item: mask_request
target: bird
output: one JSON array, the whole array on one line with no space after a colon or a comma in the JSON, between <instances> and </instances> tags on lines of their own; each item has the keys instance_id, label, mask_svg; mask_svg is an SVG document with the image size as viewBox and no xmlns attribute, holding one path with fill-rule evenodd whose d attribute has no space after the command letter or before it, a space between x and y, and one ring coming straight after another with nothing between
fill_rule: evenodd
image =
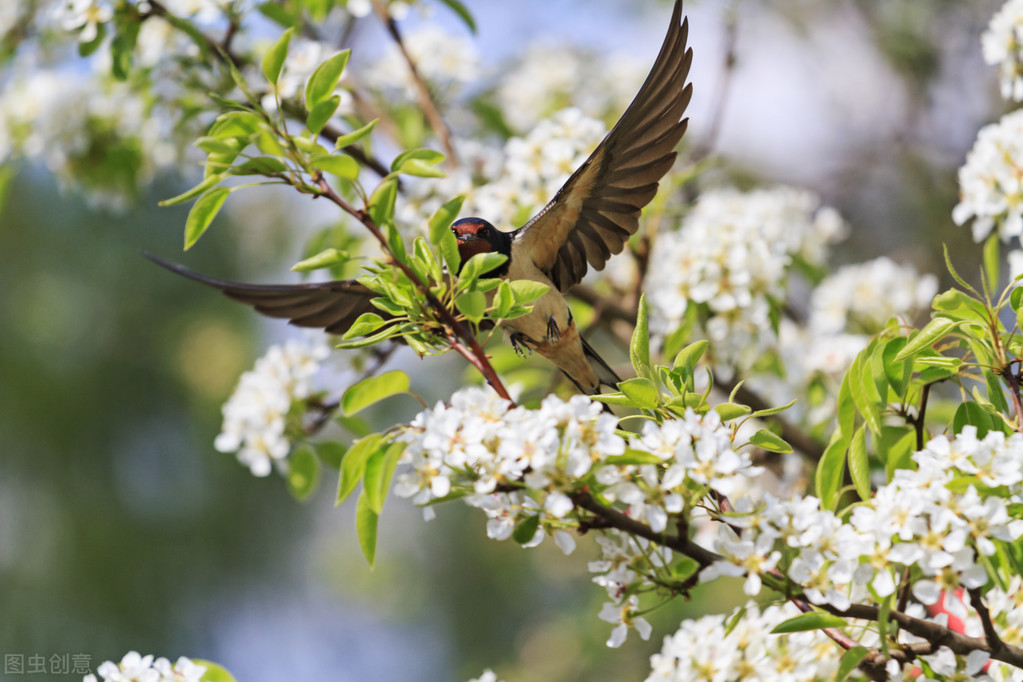
<instances>
[{"instance_id":1,"label":"bird","mask_svg":"<svg viewBox=\"0 0 1023 682\"><path fill-rule=\"evenodd\" d=\"M630 105L606 137L538 214L516 230L503 231L482 218L466 217L452 223L462 264L477 253L495 252L507 256L506 262L482 276L531 280L548 286L547 292L533 303L531 313L502 322L517 353L533 351L552 362L585 394L597 394L603 385L615 389L621 379L581 336L564 294L583 279L589 266L601 271L611 256L620 253L638 227L641 211L656 195L660 181L676 162L676 147L687 130L688 118L682 118L692 97L692 84L687 82L693 51L688 45L688 20L682 18L682 0L676 0L667 34L649 74ZM382 313L371 303L376 294L355 280L283 285L246 284L214 278L147 254L154 261L178 273L208 285L270 317L285 318L297 326L321 328L332 334L344 334L364 312Z\"/></svg>"}]
</instances>

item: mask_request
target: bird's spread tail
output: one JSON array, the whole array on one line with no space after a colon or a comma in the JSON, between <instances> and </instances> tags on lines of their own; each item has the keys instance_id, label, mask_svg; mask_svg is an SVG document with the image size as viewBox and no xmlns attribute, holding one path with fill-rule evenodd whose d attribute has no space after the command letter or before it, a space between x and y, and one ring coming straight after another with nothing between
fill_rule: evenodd
<instances>
[{"instance_id":1,"label":"bird's spread tail","mask_svg":"<svg viewBox=\"0 0 1023 682\"><path fill-rule=\"evenodd\" d=\"M611 369L607 363L592 347L586 340L580 336L585 357L596 374L598 378L598 384L593 393L599 392L601 384L617 391L617 384L623 380Z\"/></svg>"}]
</instances>

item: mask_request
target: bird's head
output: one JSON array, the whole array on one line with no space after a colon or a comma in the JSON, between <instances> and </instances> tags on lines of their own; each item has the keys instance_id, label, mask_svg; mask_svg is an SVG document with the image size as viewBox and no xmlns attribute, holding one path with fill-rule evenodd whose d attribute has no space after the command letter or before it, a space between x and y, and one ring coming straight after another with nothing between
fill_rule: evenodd
<instances>
[{"instance_id":1,"label":"bird's head","mask_svg":"<svg viewBox=\"0 0 1023 682\"><path fill-rule=\"evenodd\" d=\"M486 220L471 217L458 220L452 224L451 228L456 237L460 259L463 264L476 254L492 252L501 253L510 257L511 253L511 235L496 228ZM486 276L495 277L502 276L507 273L508 265L507 260L504 264L490 272Z\"/></svg>"}]
</instances>

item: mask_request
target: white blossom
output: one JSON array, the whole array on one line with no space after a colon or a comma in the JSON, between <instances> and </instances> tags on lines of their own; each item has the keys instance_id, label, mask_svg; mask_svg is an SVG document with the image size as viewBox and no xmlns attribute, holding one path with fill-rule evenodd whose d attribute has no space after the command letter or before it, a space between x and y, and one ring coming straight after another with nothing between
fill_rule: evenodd
<instances>
[{"instance_id":1,"label":"white blossom","mask_svg":"<svg viewBox=\"0 0 1023 682\"><path fill-rule=\"evenodd\" d=\"M960 201L953 210L952 217L957 225L962 225L973 218L972 233L975 241L982 241L997 227L999 235L1004 242L1023 233L1023 109L1005 115L998 122L985 126L979 131L975 144L967 156L966 163L959 169Z\"/></svg>"},{"instance_id":2,"label":"white blossom","mask_svg":"<svg viewBox=\"0 0 1023 682\"><path fill-rule=\"evenodd\" d=\"M847 331L852 324L858 331L876 332L893 316L907 317L928 308L937 290L937 278L932 275L918 275L912 266L898 264L885 256L864 263L842 267L821 282L814 290L811 297L810 326L820 334L834 334Z\"/></svg>"},{"instance_id":3,"label":"white blossom","mask_svg":"<svg viewBox=\"0 0 1023 682\"><path fill-rule=\"evenodd\" d=\"M125 655L119 663L108 661L101 664L97 669L98 678L96 674L89 674L84 677L83 682L98 682L99 678L105 682L199 682L207 670L204 666L198 665L188 658L180 657L173 665L166 657L155 658L151 655L141 656L138 652L132 651Z\"/></svg>"},{"instance_id":4,"label":"white blossom","mask_svg":"<svg viewBox=\"0 0 1023 682\"><path fill-rule=\"evenodd\" d=\"M319 370L320 362L329 354L329 348L322 340L314 344L293 340L281 346L272 346L265 355L256 362L254 369L243 374L234 392L222 409L224 420L221 433L216 437L215 448L222 452L237 452L237 458L257 476L267 476L275 465L283 466L292 446L286 432L287 418L293 404L311 396L311 378Z\"/></svg>"},{"instance_id":5,"label":"white blossom","mask_svg":"<svg viewBox=\"0 0 1023 682\"><path fill-rule=\"evenodd\" d=\"M79 42L84 43L89 43L97 39L99 27L113 18L113 7L105 0L61 0L54 8L54 14L63 29L69 31L79 31Z\"/></svg>"},{"instance_id":6,"label":"white blossom","mask_svg":"<svg viewBox=\"0 0 1023 682\"><path fill-rule=\"evenodd\" d=\"M800 632L783 635L770 634L773 628L800 613L793 605L773 606L762 609L749 602L744 613L726 635L726 623L731 623L737 614L707 616L697 619L683 621L676 633L665 638L662 650L651 657L651 670L646 682L706 680L725 682L748 680L784 680L788 682L826 680L834 679L843 651L819 631Z\"/></svg>"},{"instance_id":7,"label":"white blossom","mask_svg":"<svg viewBox=\"0 0 1023 682\"><path fill-rule=\"evenodd\" d=\"M988 64L998 65L1001 93L1004 98L1018 101L1023 100L1023 0L1008 0L992 18L987 29L981 37L982 50L984 59Z\"/></svg>"},{"instance_id":8,"label":"white blossom","mask_svg":"<svg viewBox=\"0 0 1023 682\"><path fill-rule=\"evenodd\" d=\"M770 318L771 298L783 299L787 272L796 256L814 265L823 262L827 245L843 237L846 228L835 210L820 206L817 198L808 192L782 187L745 193L730 189L703 193L677 232L661 232L654 249L645 285L651 307L651 329L664 337L680 326L690 305L705 305L709 315L704 329L721 360L748 368L768 348L776 345Z\"/></svg>"}]
</instances>

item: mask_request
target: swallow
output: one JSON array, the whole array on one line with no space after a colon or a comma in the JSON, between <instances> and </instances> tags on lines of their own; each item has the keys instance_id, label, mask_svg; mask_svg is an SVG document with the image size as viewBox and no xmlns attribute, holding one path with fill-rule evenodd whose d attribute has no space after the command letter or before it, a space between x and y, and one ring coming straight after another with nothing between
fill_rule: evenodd
<instances>
[{"instance_id":1,"label":"swallow","mask_svg":"<svg viewBox=\"0 0 1023 682\"><path fill-rule=\"evenodd\" d=\"M531 350L551 361L585 394L598 393L602 384L615 389L620 379L579 333L564 294L584 277L589 266L601 271L611 256L620 253L628 239L637 231L641 210L655 197L659 182L675 163L676 147L687 129L688 119L683 117L692 95L692 84L687 82L693 51L687 47L688 21L681 16L682 0L676 0L669 29L652 69L628 109L594 151L538 214L518 229L504 232L480 217L463 218L452 224L462 262L479 253L496 252L509 257L502 265L483 276L531 280L548 286L548 292L534 303L530 314L502 322L514 349L521 354ZM289 319L294 325L321 328L332 334L344 334L364 312L382 313L371 303L376 294L355 280L291 285L258 285L237 283L210 277L149 255L162 266L216 288L231 298L247 304L266 316Z\"/></svg>"}]
</instances>

